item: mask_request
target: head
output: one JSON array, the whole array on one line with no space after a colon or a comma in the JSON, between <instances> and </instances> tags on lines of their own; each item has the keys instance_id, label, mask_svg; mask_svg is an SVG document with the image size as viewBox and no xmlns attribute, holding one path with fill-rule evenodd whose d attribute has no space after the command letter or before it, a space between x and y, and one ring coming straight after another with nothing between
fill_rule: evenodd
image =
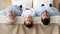
<instances>
[{"instance_id":1,"label":"head","mask_svg":"<svg viewBox=\"0 0 60 34\"><path fill-rule=\"evenodd\" d=\"M7 15L7 22L12 24L15 23L15 15L12 10L10 10Z\"/></svg>"},{"instance_id":2,"label":"head","mask_svg":"<svg viewBox=\"0 0 60 34\"><path fill-rule=\"evenodd\" d=\"M14 19L15 17L15 15L12 10L10 10L7 15L8 18L10 19Z\"/></svg>"},{"instance_id":3,"label":"head","mask_svg":"<svg viewBox=\"0 0 60 34\"><path fill-rule=\"evenodd\" d=\"M48 10L44 10L41 15L41 20L44 25L48 25L50 22L50 17L48 12L46 11Z\"/></svg>"},{"instance_id":4,"label":"head","mask_svg":"<svg viewBox=\"0 0 60 34\"><path fill-rule=\"evenodd\" d=\"M32 16L26 16L24 21L24 25L29 28L31 28L33 25Z\"/></svg>"},{"instance_id":5,"label":"head","mask_svg":"<svg viewBox=\"0 0 60 34\"><path fill-rule=\"evenodd\" d=\"M31 28L33 26L33 22L32 17L35 17L36 16L36 12L32 10L25 10L24 12L23 10L22 16L26 17L25 18L24 21L25 19L24 24L25 26L29 28Z\"/></svg>"}]
</instances>

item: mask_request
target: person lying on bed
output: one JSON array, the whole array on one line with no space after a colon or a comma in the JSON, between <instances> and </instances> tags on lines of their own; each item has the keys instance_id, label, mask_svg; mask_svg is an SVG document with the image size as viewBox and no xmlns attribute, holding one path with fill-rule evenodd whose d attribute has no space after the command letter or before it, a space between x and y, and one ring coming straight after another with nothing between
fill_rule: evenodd
<instances>
[{"instance_id":1,"label":"person lying on bed","mask_svg":"<svg viewBox=\"0 0 60 34\"><path fill-rule=\"evenodd\" d=\"M47 10L51 17L52 16L58 16L59 14L59 13L58 9L57 9L53 7L50 7L44 6L40 8L35 10L37 14L37 16L41 16L41 13L45 10Z\"/></svg>"},{"instance_id":2,"label":"person lying on bed","mask_svg":"<svg viewBox=\"0 0 60 34\"><path fill-rule=\"evenodd\" d=\"M1 11L0 10L0 15L5 15L6 17L7 13L9 13L10 9L11 10L15 13L15 16L21 16L22 12L22 5L18 7L17 5L14 5L10 6L5 9Z\"/></svg>"},{"instance_id":3,"label":"person lying on bed","mask_svg":"<svg viewBox=\"0 0 60 34\"><path fill-rule=\"evenodd\" d=\"M22 14L23 18L24 16L24 22L22 30L21 28L19 29L21 29L19 34L21 34L21 31L23 31L22 34L24 31L24 34L37 34L36 29L37 31L36 27L37 29L37 25L35 24L33 24L33 19L32 21L33 17L37 16L35 15L37 14L33 11L29 9L25 10Z\"/></svg>"},{"instance_id":4,"label":"person lying on bed","mask_svg":"<svg viewBox=\"0 0 60 34\"><path fill-rule=\"evenodd\" d=\"M39 25L37 26L39 26L38 29L38 34L59 34L59 25L56 23L50 23L50 15L47 10L44 10L41 14L41 22L43 22Z\"/></svg>"},{"instance_id":5,"label":"person lying on bed","mask_svg":"<svg viewBox=\"0 0 60 34\"><path fill-rule=\"evenodd\" d=\"M11 10L7 13L6 17L7 15L7 20L8 24L12 24L10 25L15 24L16 18L15 13Z\"/></svg>"}]
</instances>

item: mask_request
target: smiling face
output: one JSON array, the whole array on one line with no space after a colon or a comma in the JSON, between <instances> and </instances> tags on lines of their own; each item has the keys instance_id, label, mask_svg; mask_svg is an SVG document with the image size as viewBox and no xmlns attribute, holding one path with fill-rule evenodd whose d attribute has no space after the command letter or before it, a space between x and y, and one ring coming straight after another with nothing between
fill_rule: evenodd
<instances>
[{"instance_id":1,"label":"smiling face","mask_svg":"<svg viewBox=\"0 0 60 34\"><path fill-rule=\"evenodd\" d=\"M47 10L46 10L42 12L41 20L44 25L48 25L50 21L49 12L48 14Z\"/></svg>"},{"instance_id":2,"label":"smiling face","mask_svg":"<svg viewBox=\"0 0 60 34\"><path fill-rule=\"evenodd\" d=\"M15 22L15 15L12 11L12 10L8 12L7 15L7 22L11 24L14 24Z\"/></svg>"},{"instance_id":3,"label":"smiling face","mask_svg":"<svg viewBox=\"0 0 60 34\"><path fill-rule=\"evenodd\" d=\"M15 15L12 11L12 10L8 12L7 17L10 19L14 19L15 17Z\"/></svg>"},{"instance_id":4,"label":"smiling face","mask_svg":"<svg viewBox=\"0 0 60 34\"><path fill-rule=\"evenodd\" d=\"M49 15L47 11L46 10L42 12L42 16L40 17L44 18L42 19L49 18Z\"/></svg>"},{"instance_id":5,"label":"smiling face","mask_svg":"<svg viewBox=\"0 0 60 34\"><path fill-rule=\"evenodd\" d=\"M26 16L25 18L24 25L29 28L31 28L33 26L32 17L30 16Z\"/></svg>"}]
</instances>

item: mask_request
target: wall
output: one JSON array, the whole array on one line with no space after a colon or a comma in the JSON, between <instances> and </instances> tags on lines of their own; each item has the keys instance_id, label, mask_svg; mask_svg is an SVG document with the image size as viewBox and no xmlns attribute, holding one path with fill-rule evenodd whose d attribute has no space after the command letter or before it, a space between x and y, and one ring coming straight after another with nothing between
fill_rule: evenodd
<instances>
[{"instance_id":1,"label":"wall","mask_svg":"<svg viewBox=\"0 0 60 34\"><path fill-rule=\"evenodd\" d=\"M57 8L58 10L59 7L58 0L53 0L53 7Z\"/></svg>"},{"instance_id":2,"label":"wall","mask_svg":"<svg viewBox=\"0 0 60 34\"><path fill-rule=\"evenodd\" d=\"M60 0L57 1L60 3Z\"/></svg>"},{"instance_id":3,"label":"wall","mask_svg":"<svg viewBox=\"0 0 60 34\"><path fill-rule=\"evenodd\" d=\"M1 0L0 1L0 11L1 9Z\"/></svg>"},{"instance_id":4,"label":"wall","mask_svg":"<svg viewBox=\"0 0 60 34\"><path fill-rule=\"evenodd\" d=\"M12 5L12 4L11 0L2 0L1 3L2 1L1 9L4 9L9 6Z\"/></svg>"}]
</instances>

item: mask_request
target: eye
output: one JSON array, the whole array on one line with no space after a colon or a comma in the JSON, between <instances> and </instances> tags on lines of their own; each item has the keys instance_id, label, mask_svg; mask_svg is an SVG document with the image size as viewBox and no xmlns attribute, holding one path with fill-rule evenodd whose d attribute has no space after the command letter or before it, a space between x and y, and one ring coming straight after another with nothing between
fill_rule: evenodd
<instances>
[{"instance_id":1,"label":"eye","mask_svg":"<svg viewBox=\"0 0 60 34\"><path fill-rule=\"evenodd\" d=\"M52 7L52 4L49 4L49 7Z\"/></svg>"},{"instance_id":2,"label":"eye","mask_svg":"<svg viewBox=\"0 0 60 34\"><path fill-rule=\"evenodd\" d=\"M45 6L44 5L43 3L41 7Z\"/></svg>"}]
</instances>

